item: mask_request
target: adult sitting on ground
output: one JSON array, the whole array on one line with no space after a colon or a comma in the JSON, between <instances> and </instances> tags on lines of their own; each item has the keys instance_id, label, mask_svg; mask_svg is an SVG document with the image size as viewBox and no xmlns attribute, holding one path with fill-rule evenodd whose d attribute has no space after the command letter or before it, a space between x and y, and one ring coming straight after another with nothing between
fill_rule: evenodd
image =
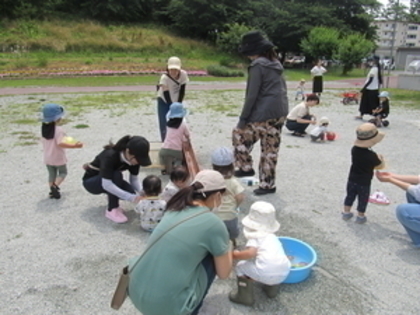
<instances>
[{"instance_id":1,"label":"adult sitting on ground","mask_svg":"<svg viewBox=\"0 0 420 315\"><path fill-rule=\"evenodd\" d=\"M122 208L119 207L119 199L128 200L136 204L142 197L135 193L140 193L141 189L138 177L140 166L147 166L152 164L149 155L149 142L143 137L126 135L115 144L111 143L105 146L103 151L97 155L92 162L84 165L85 171L83 178L83 185L86 190L93 194L99 194L106 193L108 196L108 206L104 216L117 223L125 223L127 219ZM128 170L130 174L130 184L123 179L122 171Z\"/></svg>"},{"instance_id":2,"label":"adult sitting on ground","mask_svg":"<svg viewBox=\"0 0 420 315\"><path fill-rule=\"evenodd\" d=\"M311 94L306 97L306 100L300 103L293 108L287 116L286 127L291 131L293 131L292 135L294 136L303 137L307 134L305 130L310 125L308 124L316 125L317 121L315 116L310 113L310 108L319 104L319 98L316 94Z\"/></svg>"},{"instance_id":3,"label":"adult sitting on ground","mask_svg":"<svg viewBox=\"0 0 420 315\"><path fill-rule=\"evenodd\" d=\"M409 236L413 242L415 247L420 248L420 175L401 175L389 172L378 172L375 173L379 181L391 183L406 191L407 203L398 205L396 209L396 217L406 230Z\"/></svg>"},{"instance_id":4,"label":"adult sitting on ground","mask_svg":"<svg viewBox=\"0 0 420 315\"><path fill-rule=\"evenodd\" d=\"M130 273L129 296L136 308L144 315L171 315L186 314L197 315L204 298L216 275L223 280L229 276L232 266L232 255L229 244L229 236L223 221L208 210L220 206L223 194L226 189L224 177L218 172L211 170L203 170L196 175L192 184L182 189L171 198L167 204L166 213L149 238L148 244L153 243ZM172 227L183 220L178 226Z\"/></svg>"},{"instance_id":5,"label":"adult sitting on ground","mask_svg":"<svg viewBox=\"0 0 420 315\"><path fill-rule=\"evenodd\" d=\"M287 87L283 75L283 67L277 57L273 43L263 37L259 31L250 31L243 36L239 52L248 57L251 61L248 71L248 76L245 100L238 124L234 129L232 137L235 159L235 165L238 169L235 173L236 177L252 176L255 174L251 152L255 143L260 140L261 150L259 168L260 183L258 188L253 191L257 195L275 193L276 189L275 183L277 159L281 141L281 130L288 111Z\"/></svg>"}]
</instances>

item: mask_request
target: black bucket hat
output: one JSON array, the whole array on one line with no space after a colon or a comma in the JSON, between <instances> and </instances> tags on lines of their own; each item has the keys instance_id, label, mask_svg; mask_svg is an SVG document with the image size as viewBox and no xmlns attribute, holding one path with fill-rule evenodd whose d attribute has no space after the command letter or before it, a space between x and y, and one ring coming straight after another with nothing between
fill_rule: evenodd
<instances>
[{"instance_id":1,"label":"black bucket hat","mask_svg":"<svg viewBox=\"0 0 420 315\"><path fill-rule=\"evenodd\" d=\"M242 41L239 47L238 51L242 54L248 56L258 55L263 53L275 47L274 44L265 38L260 31L250 31L242 36Z\"/></svg>"},{"instance_id":2,"label":"black bucket hat","mask_svg":"<svg viewBox=\"0 0 420 315\"><path fill-rule=\"evenodd\" d=\"M134 155L136 159L140 166L148 166L152 164L149 155L150 145L148 141L143 137L139 136L135 136L131 137L127 144L127 147L130 153L130 154Z\"/></svg>"}]
</instances>

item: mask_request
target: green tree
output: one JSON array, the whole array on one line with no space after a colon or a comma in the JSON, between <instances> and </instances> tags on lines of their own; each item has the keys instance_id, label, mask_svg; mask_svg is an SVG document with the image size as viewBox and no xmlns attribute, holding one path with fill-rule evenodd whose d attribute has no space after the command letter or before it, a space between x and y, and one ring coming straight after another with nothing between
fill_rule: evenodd
<instances>
[{"instance_id":1,"label":"green tree","mask_svg":"<svg viewBox=\"0 0 420 315\"><path fill-rule=\"evenodd\" d=\"M218 34L216 42L218 48L225 52L232 53L237 53L239 45L240 44L242 35L252 29L244 24L234 23L226 25L227 30Z\"/></svg>"},{"instance_id":2,"label":"green tree","mask_svg":"<svg viewBox=\"0 0 420 315\"><path fill-rule=\"evenodd\" d=\"M342 72L344 76L354 68L355 64L359 64L363 58L364 58L372 52L375 46L374 42L368 39L363 35L359 33L355 33L347 36L340 40L338 50L336 56L341 62L343 66Z\"/></svg>"},{"instance_id":3,"label":"green tree","mask_svg":"<svg viewBox=\"0 0 420 315\"><path fill-rule=\"evenodd\" d=\"M330 60L336 52L339 44L339 31L333 28L321 27L316 27L311 30L308 36L302 40L301 45L302 49L307 55L311 56L316 59L317 58L324 57Z\"/></svg>"}]
</instances>

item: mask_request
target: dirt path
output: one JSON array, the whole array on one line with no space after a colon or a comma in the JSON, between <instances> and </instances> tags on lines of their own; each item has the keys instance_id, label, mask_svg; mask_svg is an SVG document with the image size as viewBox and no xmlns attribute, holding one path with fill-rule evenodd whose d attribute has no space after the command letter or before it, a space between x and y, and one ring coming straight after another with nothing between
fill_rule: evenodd
<instances>
[{"instance_id":1,"label":"dirt path","mask_svg":"<svg viewBox=\"0 0 420 315\"><path fill-rule=\"evenodd\" d=\"M0 95L14 95L37 94L64 93L85 93L108 92L122 92L126 91L130 92L141 91L154 91L155 87L154 85L140 85L142 86L133 85L131 86L100 86L94 87L90 86L78 87L35 87L13 88L0 88ZM233 83L215 82L191 82L188 86L188 90L232 90L245 89L246 83L244 82ZM358 79L350 79L335 81L326 81L324 84L324 88L332 88L355 89L360 88L366 79L360 78ZM390 77L389 87L397 88L398 76ZM287 81L288 89L292 90L296 88L297 82L295 81ZM307 83L307 89L310 90L310 83Z\"/></svg>"}]
</instances>

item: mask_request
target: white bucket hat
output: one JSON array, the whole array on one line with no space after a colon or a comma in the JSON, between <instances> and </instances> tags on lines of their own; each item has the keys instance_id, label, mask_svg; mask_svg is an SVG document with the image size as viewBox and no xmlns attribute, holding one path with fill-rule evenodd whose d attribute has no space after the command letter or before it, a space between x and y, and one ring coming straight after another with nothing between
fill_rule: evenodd
<instances>
[{"instance_id":1,"label":"white bucket hat","mask_svg":"<svg viewBox=\"0 0 420 315\"><path fill-rule=\"evenodd\" d=\"M246 238L257 238L265 236L268 234L276 232L280 227L280 223L276 221L276 210L272 204L264 201L257 201L251 205L249 214L241 221L244 226L244 234Z\"/></svg>"}]
</instances>

